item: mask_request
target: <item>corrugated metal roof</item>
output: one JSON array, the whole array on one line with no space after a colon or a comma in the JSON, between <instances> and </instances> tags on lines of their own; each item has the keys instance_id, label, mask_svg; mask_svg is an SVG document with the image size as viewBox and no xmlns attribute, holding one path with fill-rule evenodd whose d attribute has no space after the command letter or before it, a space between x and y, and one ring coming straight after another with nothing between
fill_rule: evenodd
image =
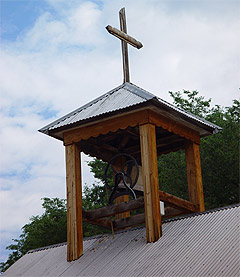
<instances>
[{"instance_id":1,"label":"corrugated metal roof","mask_svg":"<svg viewBox=\"0 0 240 277\"><path fill-rule=\"evenodd\" d=\"M5 276L108 276L224 276L239 276L240 261L239 254L239 224L240 206L237 205L229 207L166 221L163 225L163 236L155 243L146 243L146 236L144 227L132 229L117 233L113 239L111 235L105 235L84 240L84 255L77 260L72 262L66 262L66 244L31 252L25 255L6 271Z\"/></svg>"},{"instance_id":2,"label":"corrugated metal roof","mask_svg":"<svg viewBox=\"0 0 240 277\"><path fill-rule=\"evenodd\" d=\"M65 127L70 127L72 124L93 118L96 118L101 115L105 115L131 107L136 106L142 103L155 99L157 103L161 106L166 108L169 110L182 115L187 119L191 120L204 126L211 128L213 133L221 129L220 127L213 124L190 113L176 107L158 97L135 85L131 83L123 83L123 84L101 96L87 104L59 119L46 126L38 131L49 134L49 131L57 130L58 128Z\"/></svg>"}]
</instances>

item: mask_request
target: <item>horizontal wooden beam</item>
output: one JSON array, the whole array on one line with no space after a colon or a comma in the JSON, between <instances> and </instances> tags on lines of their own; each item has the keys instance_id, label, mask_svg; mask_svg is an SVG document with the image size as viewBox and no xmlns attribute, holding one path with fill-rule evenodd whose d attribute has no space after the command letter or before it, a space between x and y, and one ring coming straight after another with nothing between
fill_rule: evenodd
<instances>
[{"instance_id":1,"label":"horizontal wooden beam","mask_svg":"<svg viewBox=\"0 0 240 277\"><path fill-rule=\"evenodd\" d=\"M193 213L198 211L198 207L192 203L188 201L175 196L168 193L164 192L160 190L159 191L159 196L160 200L172 207L181 210L186 211L193 212Z\"/></svg>"},{"instance_id":2,"label":"horizontal wooden beam","mask_svg":"<svg viewBox=\"0 0 240 277\"><path fill-rule=\"evenodd\" d=\"M121 132L125 133L131 136L131 138L135 140L139 140L139 134L136 130L135 131L136 127L134 128L128 128L124 130L121 130Z\"/></svg>"},{"instance_id":3,"label":"horizontal wooden beam","mask_svg":"<svg viewBox=\"0 0 240 277\"><path fill-rule=\"evenodd\" d=\"M106 27L107 31L111 34L122 40L139 49L143 47L142 43L139 41L138 41L134 38L122 31L121 31L118 29L109 25L107 26Z\"/></svg>"},{"instance_id":4,"label":"horizontal wooden beam","mask_svg":"<svg viewBox=\"0 0 240 277\"><path fill-rule=\"evenodd\" d=\"M184 148L184 138L181 137L172 133L169 133L169 135L162 138L161 137L157 138L156 142L158 153L159 154L167 152L165 151L170 151L170 153L172 148L174 152L176 147L179 149L183 148ZM131 146L124 149L127 153L136 154L141 152L140 150L140 146L138 145L133 145L135 146ZM179 147L180 144L180 148Z\"/></svg>"},{"instance_id":5,"label":"horizontal wooden beam","mask_svg":"<svg viewBox=\"0 0 240 277\"><path fill-rule=\"evenodd\" d=\"M129 217L126 218L113 221L113 226L114 230L119 230L138 225L146 223L145 222L145 213L141 213L143 214L140 214ZM166 214L164 215L162 215L162 220L168 219L169 218L178 216L183 215L187 213L186 211L182 211L174 208L167 207L166 210Z\"/></svg>"},{"instance_id":6,"label":"horizontal wooden beam","mask_svg":"<svg viewBox=\"0 0 240 277\"><path fill-rule=\"evenodd\" d=\"M80 127L76 129L64 132L64 145L68 145L74 143L76 143L82 140L86 140L90 138L91 137L96 137L100 135L104 135L109 133L110 132L115 132L119 130L120 129L127 129L128 127L132 127L147 123L149 120L149 111L147 110L143 110L141 111L137 111L133 113L126 114L110 118L110 119L103 120L89 125Z\"/></svg>"},{"instance_id":7,"label":"horizontal wooden beam","mask_svg":"<svg viewBox=\"0 0 240 277\"><path fill-rule=\"evenodd\" d=\"M94 145L99 148L99 151L100 149L102 153L102 150L112 152L110 153L117 154L118 152L118 148L112 146L106 143L100 141L96 138L91 138L86 141L89 142L91 146Z\"/></svg>"},{"instance_id":8,"label":"horizontal wooden beam","mask_svg":"<svg viewBox=\"0 0 240 277\"><path fill-rule=\"evenodd\" d=\"M110 229L111 231L112 227L112 220L107 218L93 219L87 219L85 216L85 211L83 211L83 221L84 221L91 224L103 227L107 229Z\"/></svg>"},{"instance_id":9,"label":"horizontal wooden beam","mask_svg":"<svg viewBox=\"0 0 240 277\"><path fill-rule=\"evenodd\" d=\"M144 224L145 222L145 214L143 213L141 214L133 215L133 216L113 221L113 226L115 230L126 229L124 228L135 226L140 224Z\"/></svg>"},{"instance_id":10,"label":"horizontal wooden beam","mask_svg":"<svg viewBox=\"0 0 240 277\"><path fill-rule=\"evenodd\" d=\"M162 219L166 219L182 215L187 213L189 212L181 210L171 207L166 207L166 204L165 207L165 213L162 217L164 218Z\"/></svg>"},{"instance_id":11,"label":"horizontal wooden beam","mask_svg":"<svg viewBox=\"0 0 240 277\"><path fill-rule=\"evenodd\" d=\"M86 141L81 141L81 142L77 144L79 144L81 148L81 151L85 153L85 154L89 154L90 156L95 157L104 161L108 161L112 158L115 153L113 153L105 149L103 152L99 146L92 144L91 144Z\"/></svg>"},{"instance_id":12,"label":"horizontal wooden beam","mask_svg":"<svg viewBox=\"0 0 240 277\"><path fill-rule=\"evenodd\" d=\"M143 208L144 206L144 198L140 198L136 200L130 200L129 202L125 203L120 203L105 207L94 210L85 210L84 213L84 218L88 220L97 219L105 217L108 217L117 214L133 210Z\"/></svg>"}]
</instances>

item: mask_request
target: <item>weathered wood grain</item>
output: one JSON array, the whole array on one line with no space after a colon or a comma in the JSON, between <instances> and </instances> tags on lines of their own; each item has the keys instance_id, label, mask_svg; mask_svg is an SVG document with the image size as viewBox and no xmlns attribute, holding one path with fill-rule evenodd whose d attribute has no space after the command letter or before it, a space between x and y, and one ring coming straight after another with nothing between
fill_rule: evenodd
<instances>
[{"instance_id":1,"label":"weathered wood grain","mask_svg":"<svg viewBox=\"0 0 240 277\"><path fill-rule=\"evenodd\" d=\"M189 200L194 204L198 206L199 211L205 211L204 198L202 180L200 155L199 146L199 145L189 140L187 140L185 144L185 155L186 159L187 175L188 182Z\"/></svg>"},{"instance_id":2,"label":"weathered wood grain","mask_svg":"<svg viewBox=\"0 0 240 277\"><path fill-rule=\"evenodd\" d=\"M66 173L67 195L67 260L70 261L78 259L82 255L83 251L83 242L82 219L82 197L81 174L81 167L80 152L78 146L74 144L65 147L66 159Z\"/></svg>"},{"instance_id":3,"label":"weathered wood grain","mask_svg":"<svg viewBox=\"0 0 240 277\"><path fill-rule=\"evenodd\" d=\"M131 36L122 31L121 31L118 29L109 25L107 26L106 27L107 31L111 34L122 40L139 49L143 47L142 43Z\"/></svg>"},{"instance_id":4,"label":"weathered wood grain","mask_svg":"<svg viewBox=\"0 0 240 277\"><path fill-rule=\"evenodd\" d=\"M198 206L188 201L175 196L160 190L159 189L159 194L160 200L172 207L178 209L185 211L193 212L193 213L198 211Z\"/></svg>"},{"instance_id":5,"label":"weathered wood grain","mask_svg":"<svg viewBox=\"0 0 240 277\"><path fill-rule=\"evenodd\" d=\"M148 123L149 119L149 115L148 110L142 110L144 111L139 111L129 114L125 114L121 116L116 117L88 125L89 126L83 126L76 129L64 132L64 145L73 144L71 143L76 143L82 140L86 140L90 138L91 137L96 137L100 135L104 135L109 133L110 132L115 132L120 129L126 129L130 126L132 127L137 126L140 124Z\"/></svg>"},{"instance_id":6,"label":"weathered wood grain","mask_svg":"<svg viewBox=\"0 0 240 277\"><path fill-rule=\"evenodd\" d=\"M162 233L161 218L160 207L160 203L158 189L159 186L158 181L158 171L157 160L156 143L155 126L151 124L147 124L143 125L140 125L139 129L140 133L141 152L142 168L142 174L144 190L144 196L145 218L146 226L147 242L153 242L157 241L160 237Z\"/></svg>"},{"instance_id":7,"label":"weathered wood grain","mask_svg":"<svg viewBox=\"0 0 240 277\"><path fill-rule=\"evenodd\" d=\"M113 226L115 230L117 230L124 229L128 227L132 227L137 225L142 224L145 222L145 213L141 214L134 215L130 217L125 218L113 221Z\"/></svg>"}]
</instances>

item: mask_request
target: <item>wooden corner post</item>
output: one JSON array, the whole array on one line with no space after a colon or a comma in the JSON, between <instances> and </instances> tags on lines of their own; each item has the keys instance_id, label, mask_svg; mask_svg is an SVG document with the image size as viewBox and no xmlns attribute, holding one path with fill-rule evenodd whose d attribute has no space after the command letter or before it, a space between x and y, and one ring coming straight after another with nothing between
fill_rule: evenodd
<instances>
[{"instance_id":1,"label":"wooden corner post","mask_svg":"<svg viewBox=\"0 0 240 277\"><path fill-rule=\"evenodd\" d=\"M81 164L80 149L76 144L72 144L65 147L66 155L66 173L67 195L67 260L70 261L78 259L83 253L83 242L82 219L82 195L81 172Z\"/></svg>"},{"instance_id":2,"label":"wooden corner post","mask_svg":"<svg viewBox=\"0 0 240 277\"><path fill-rule=\"evenodd\" d=\"M188 184L189 198L190 202L198 206L200 212L205 210L204 200L203 187L202 180L201 167L200 154L199 145L189 140L187 140L185 144L185 154L186 160L187 174Z\"/></svg>"},{"instance_id":3,"label":"wooden corner post","mask_svg":"<svg viewBox=\"0 0 240 277\"><path fill-rule=\"evenodd\" d=\"M158 173L157 156L156 140L155 125L149 124L139 125L141 149L142 173L144 192L145 214L147 242L155 242L162 236L161 216L160 208L159 189Z\"/></svg>"}]
</instances>

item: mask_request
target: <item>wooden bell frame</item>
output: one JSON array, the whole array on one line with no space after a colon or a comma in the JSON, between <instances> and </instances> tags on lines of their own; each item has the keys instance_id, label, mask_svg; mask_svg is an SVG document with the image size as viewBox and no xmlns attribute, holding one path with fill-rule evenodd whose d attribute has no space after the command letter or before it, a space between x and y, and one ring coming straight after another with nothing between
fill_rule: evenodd
<instances>
[{"instance_id":1,"label":"wooden bell frame","mask_svg":"<svg viewBox=\"0 0 240 277\"><path fill-rule=\"evenodd\" d=\"M180 213L191 213L199 211L204 211L204 202L199 149L200 141L200 135L197 129L172 119L153 107L147 107L147 108L136 110L91 122L81 126L77 126L68 131L63 131L63 135L66 152L67 209L67 257L68 261L77 259L83 254L83 243L82 220L109 228L120 229L146 222L146 230L147 242L154 242L158 240L162 234L161 216L160 207L160 200L172 208L171 213L165 216L175 216ZM109 161L112 157L118 153L124 152L133 156L142 167L142 178L144 190L144 197L126 202L127 198L125 196L112 206L105 207L92 211L82 211L82 195L81 164L80 151L104 161ZM185 149L189 197L189 201L184 200L159 190L157 156L179 150L180 149ZM137 215L130 217L130 211L144 207L145 213L141 215ZM107 217L118 214L119 215L114 222Z\"/></svg>"}]
</instances>

